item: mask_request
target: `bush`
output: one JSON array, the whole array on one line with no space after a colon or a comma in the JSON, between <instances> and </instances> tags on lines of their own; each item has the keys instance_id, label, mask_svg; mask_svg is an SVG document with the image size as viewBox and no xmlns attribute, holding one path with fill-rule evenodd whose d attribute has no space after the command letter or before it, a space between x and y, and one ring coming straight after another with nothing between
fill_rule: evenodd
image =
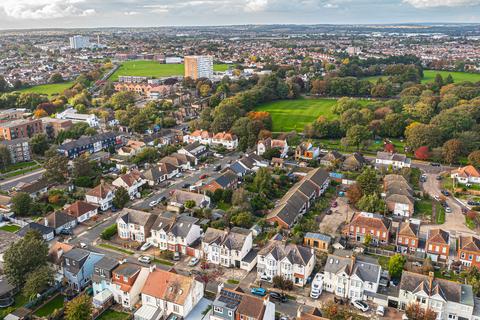
<instances>
[{"instance_id":1,"label":"bush","mask_svg":"<svg viewBox=\"0 0 480 320\"><path fill-rule=\"evenodd\" d=\"M160 252L160 258L164 259L173 260L173 255L174 255L172 251L164 250Z\"/></svg>"},{"instance_id":2,"label":"bush","mask_svg":"<svg viewBox=\"0 0 480 320\"><path fill-rule=\"evenodd\" d=\"M103 240L110 240L116 233L117 235L117 224L114 224L108 227L103 230L100 236Z\"/></svg>"},{"instance_id":3,"label":"bush","mask_svg":"<svg viewBox=\"0 0 480 320\"><path fill-rule=\"evenodd\" d=\"M78 187L89 188L93 187L93 180L91 177L83 176L82 176L75 179L74 180L74 185Z\"/></svg>"}]
</instances>

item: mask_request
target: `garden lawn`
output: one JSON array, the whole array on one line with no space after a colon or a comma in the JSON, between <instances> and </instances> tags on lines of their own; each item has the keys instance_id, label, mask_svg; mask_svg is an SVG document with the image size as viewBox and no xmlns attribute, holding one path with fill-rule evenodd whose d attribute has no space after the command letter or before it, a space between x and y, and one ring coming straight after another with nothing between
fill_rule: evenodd
<instances>
[{"instance_id":1,"label":"garden lawn","mask_svg":"<svg viewBox=\"0 0 480 320\"><path fill-rule=\"evenodd\" d=\"M106 311L96 319L99 320L126 320L130 318L128 313L120 312L109 309L109 310Z\"/></svg>"},{"instance_id":2,"label":"garden lawn","mask_svg":"<svg viewBox=\"0 0 480 320\"><path fill-rule=\"evenodd\" d=\"M36 311L35 312L34 314L39 317L45 317L51 315L54 311L55 309L59 309L63 308L64 304L64 296L59 294L54 298Z\"/></svg>"},{"instance_id":3,"label":"garden lawn","mask_svg":"<svg viewBox=\"0 0 480 320\"><path fill-rule=\"evenodd\" d=\"M420 217L424 219L431 219L432 213L432 200L428 199L422 199L420 200L415 202L415 216Z\"/></svg>"},{"instance_id":4,"label":"garden lawn","mask_svg":"<svg viewBox=\"0 0 480 320\"><path fill-rule=\"evenodd\" d=\"M22 228L18 227L20 226L14 225L5 225L1 227L0 226L0 230L6 231L8 232L15 233Z\"/></svg>"},{"instance_id":5,"label":"garden lawn","mask_svg":"<svg viewBox=\"0 0 480 320\"><path fill-rule=\"evenodd\" d=\"M2 319L15 310L25 305L28 301L29 300L20 293L14 297L14 301L15 300L13 305L9 307L0 309L0 319Z\"/></svg>"},{"instance_id":6,"label":"garden lawn","mask_svg":"<svg viewBox=\"0 0 480 320\"><path fill-rule=\"evenodd\" d=\"M122 63L120 67L112 74L109 80L114 81L118 81L118 76L142 76L158 78L164 77L177 76L184 76L184 64L161 64L157 61L141 60L133 60L131 61L127 61ZM214 64L214 71L226 71L230 65L225 64Z\"/></svg>"},{"instance_id":7,"label":"garden lawn","mask_svg":"<svg viewBox=\"0 0 480 320\"><path fill-rule=\"evenodd\" d=\"M100 243L98 246L108 249L116 251L129 255L133 255L134 253L133 251L126 249L122 248L106 243Z\"/></svg>"},{"instance_id":8,"label":"garden lawn","mask_svg":"<svg viewBox=\"0 0 480 320\"><path fill-rule=\"evenodd\" d=\"M321 115L330 120L338 117L332 112L332 108L336 103L336 99L297 99L295 100L284 100L265 103L258 106L254 111L265 111L271 113L273 124L272 132L288 132L295 130L299 132L303 131L305 125L313 122Z\"/></svg>"},{"instance_id":9,"label":"garden lawn","mask_svg":"<svg viewBox=\"0 0 480 320\"><path fill-rule=\"evenodd\" d=\"M44 94L49 96L58 95L62 94L64 90L71 88L73 84L73 82L63 82L65 83L48 84L35 86L28 88L23 89L18 91L25 93L33 93Z\"/></svg>"}]
</instances>

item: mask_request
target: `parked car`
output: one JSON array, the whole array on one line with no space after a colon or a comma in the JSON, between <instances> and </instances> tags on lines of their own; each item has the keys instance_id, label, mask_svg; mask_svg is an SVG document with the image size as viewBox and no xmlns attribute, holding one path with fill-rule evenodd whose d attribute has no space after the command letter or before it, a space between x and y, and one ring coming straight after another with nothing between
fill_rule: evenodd
<instances>
[{"instance_id":1,"label":"parked car","mask_svg":"<svg viewBox=\"0 0 480 320\"><path fill-rule=\"evenodd\" d=\"M213 170L213 171L217 172L221 170L221 165L216 165Z\"/></svg>"},{"instance_id":2,"label":"parked car","mask_svg":"<svg viewBox=\"0 0 480 320\"><path fill-rule=\"evenodd\" d=\"M368 311L369 310L369 306L364 302L360 300L352 300L351 303L351 305L360 310L364 312Z\"/></svg>"},{"instance_id":3,"label":"parked car","mask_svg":"<svg viewBox=\"0 0 480 320\"><path fill-rule=\"evenodd\" d=\"M142 263L149 264L152 262L152 258L148 256L140 256L138 259L138 261Z\"/></svg>"},{"instance_id":4,"label":"parked car","mask_svg":"<svg viewBox=\"0 0 480 320\"><path fill-rule=\"evenodd\" d=\"M179 261L180 259L180 252L176 252L178 251L174 252L173 256L173 260L175 261Z\"/></svg>"},{"instance_id":5,"label":"parked car","mask_svg":"<svg viewBox=\"0 0 480 320\"><path fill-rule=\"evenodd\" d=\"M437 195L435 195L434 198L436 201L440 201L440 197Z\"/></svg>"},{"instance_id":6,"label":"parked car","mask_svg":"<svg viewBox=\"0 0 480 320\"><path fill-rule=\"evenodd\" d=\"M436 180L442 180L443 178L443 177L439 175L440 176L436 176Z\"/></svg>"},{"instance_id":7,"label":"parked car","mask_svg":"<svg viewBox=\"0 0 480 320\"><path fill-rule=\"evenodd\" d=\"M70 228L64 228L66 229L62 229L60 232L61 235L73 235L73 230Z\"/></svg>"},{"instance_id":8,"label":"parked car","mask_svg":"<svg viewBox=\"0 0 480 320\"><path fill-rule=\"evenodd\" d=\"M446 208L445 206L445 212L447 213L451 213L452 211L452 209L451 208L447 206Z\"/></svg>"},{"instance_id":9,"label":"parked car","mask_svg":"<svg viewBox=\"0 0 480 320\"><path fill-rule=\"evenodd\" d=\"M263 273L260 277L261 280L267 281L271 281L273 279L269 276L264 274Z\"/></svg>"},{"instance_id":10,"label":"parked car","mask_svg":"<svg viewBox=\"0 0 480 320\"><path fill-rule=\"evenodd\" d=\"M181 173L179 173L175 176L178 178L184 177L183 176L183 174Z\"/></svg>"},{"instance_id":11,"label":"parked car","mask_svg":"<svg viewBox=\"0 0 480 320\"><path fill-rule=\"evenodd\" d=\"M140 251L145 251L149 249L151 246L152 248L152 243L148 242L145 243L141 246Z\"/></svg>"},{"instance_id":12,"label":"parked car","mask_svg":"<svg viewBox=\"0 0 480 320\"><path fill-rule=\"evenodd\" d=\"M289 301L288 300L287 296L284 294L279 293L274 291L273 291L269 293L270 298L273 299L277 300L284 303L285 302Z\"/></svg>"},{"instance_id":13,"label":"parked car","mask_svg":"<svg viewBox=\"0 0 480 320\"><path fill-rule=\"evenodd\" d=\"M87 244L82 242L79 243L80 247L81 248L87 248Z\"/></svg>"},{"instance_id":14,"label":"parked car","mask_svg":"<svg viewBox=\"0 0 480 320\"><path fill-rule=\"evenodd\" d=\"M436 167L440 167L441 166L440 163L433 162L431 163L430 164L430 165Z\"/></svg>"},{"instance_id":15,"label":"parked car","mask_svg":"<svg viewBox=\"0 0 480 320\"><path fill-rule=\"evenodd\" d=\"M255 295L264 296L266 295L266 289L262 288L260 288L256 287L258 288L253 288L251 289L251 293Z\"/></svg>"},{"instance_id":16,"label":"parked car","mask_svg":"<svg viewBox=\"0 0 480 320\"><path fill-rule=\"evenodd\" d=\"M192 185L190 183L186 183L182 185L182 188L186 189L190 187Z\"/></svg>"},{"instance_id":17,"label":"parked car","mask_svg":"<svg viewBox=\"0 0 480 320\"><path fill-rule=\"evenodd\" d=\"M471 206L480 206L480 202L478 201L469 200L468 202L467 200L467 204Z\"/></svg>"},{"instance_id":18,"label":"parked car","mask_svg":"<svg viewBox=\"0 0 480 320\"><path fill-rule=\"evenodd\" d=\"M332 207L335 208L339 205L338 204L336 200L335 202L332 203Z\"/></svg>"},{"instance_id":19,"label":"parked car","mask_svg":"<svg viewBox=\"0 0 480 320\"><path fill-rule=\"evenodd\" d=\"M154 200L150 202L149 205L150 207L154 207L154 206L158 205L159 201L158 200Z\"/></svg>"},{"instance_id":20,"label":"parked car","mask_svg":"<svg viewBox=\"0 0 480 320\"><path fill-rule=\"evenodd\" d=\"M331 215L332 214L332 210L330 209L326 211L326 215Z\"/></svg>"},{"instance_id":21,"label":"parked car","mask_svg":"<svg viewBox=\"0 0 480 320\"><path fill-rule=\"evenodd\" d=\"M203 174L198 178L203 179L209 178L208 177L208 175L207 174Z\"/></svg>"},{"instance_id":22,"label":"parked car","mask_svg":"<svg viewBox=\"0 0 480 320\"><path fill-rule=\"evenodd\" d=\"M224 156L219 153L214 153L213 155L218 158L223 158Z\"/></svg>"},{"instance_id":23,"label":"parked car","mask_svg":"<svg viewBox=\"0 0 480 320\"><path fill-rule=\"evenodd\" d=\"M449 191L445 190L442 190L441 192L443 195L449 197L447 196L451 196L450 195Z\"/></svg>"},{"instance_id":24,"label":"parked car","mask_svg":"<svg viewBox=\"0 0 480 320\"><path fill-rule=\"evenodd\" d=\"M199 259L195 257L194 257L189 261L188 265L190 266L194 266L198 264L199 263Z\"/></svg>"},{"instance_id":25,"label":"parked car","mask_svg":"<svg viewBox=\"0 0 480 320\"><path fill-rule=\"evenodd\" d=\"M379 305L376 310L376 314L380 316L384 316L385 314L385 307L380 305Z\"/></svg>"}]
</instances>

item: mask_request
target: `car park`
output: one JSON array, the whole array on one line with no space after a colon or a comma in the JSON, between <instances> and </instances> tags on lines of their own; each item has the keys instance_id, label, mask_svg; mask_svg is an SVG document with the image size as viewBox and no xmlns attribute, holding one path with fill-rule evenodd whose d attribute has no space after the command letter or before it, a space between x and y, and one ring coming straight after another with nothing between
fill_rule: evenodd
<instances>
[{"instance_id":1,"label":"car park","mask_svg":"<svg viewBox=\"0 0 480 320\"><path fill-rule=\"evenodd\" d=\"M279 293L274 291L273 291L269 293L270 298L276 300L277 300L284 303L288 301L287 295Z\"/></svg>"},{"instance_id":2,"label":"car park","mask_svg":"<svg viewBox=\"0 0 480 320\"><path fill-rule=\"evenodd\" d=\"M253 288L252 287L251 292L253 295L264 296L266 295L266 289L257 287L255 288Z\"/></svg>"},{"instance_id":3,"label":"car park","mask_svg":"<svg viewBox=\"0 0 480 320\"><path fill-rule=\"evenodd\" d=\"M140 256L138 259L138 261L142 263L149 264L152 262L152 258L148 256Z\"/></svg>"},{"instance_id":4,"label":"car park","mask_svg":"<svg viewBox=\"0 0 480 320\"><path fill-rule=\"evenodd\" d=\"M149 249L151 246L152 248L152 243L148 242L145 243L141 246L140 251L145 251Z\"/></svg>"},{"instance_id":5,"label":"car park","mask_svg":"<svg viewBox=\"0 0 480 320\"><path fill-rule=\"evenodd\" d=\"M194 266L198 264L199 263L199 259L195 257L194 257L189 261L188 265L190 266Z\"/></svg>"},{"instance_id":6,"label":"car park","mask_svg":"<svg viewBox=\"0 0 480 320\"><path fill-rule=\"evenodd\" d=\"M351 303L351 305L360 310L364 312L368 311L369 310L369 306L364 302L360 300L352 300Z\"/></svg>"}]
</instances>

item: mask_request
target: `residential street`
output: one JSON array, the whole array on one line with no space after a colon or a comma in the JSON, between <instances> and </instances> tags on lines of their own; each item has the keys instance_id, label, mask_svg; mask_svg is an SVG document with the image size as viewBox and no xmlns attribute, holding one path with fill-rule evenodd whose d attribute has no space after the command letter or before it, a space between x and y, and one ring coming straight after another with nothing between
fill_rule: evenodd
<instances>
[{"instance_id":1,"label":"residential street","mask_svg":"<svg viewBox=\"0 0 480 320\"><path fill-rule=\"evenodd\" d=\"M6 191L10 190L12 187L16 186L19 182L30 183L38 180L43 176L43 172L46 170L42 168L39 168L39 169L29 172L25 174L13 177L11 179L7 179L1 182L0 183L0 189Z\"/></svg>"}]
</instances>

